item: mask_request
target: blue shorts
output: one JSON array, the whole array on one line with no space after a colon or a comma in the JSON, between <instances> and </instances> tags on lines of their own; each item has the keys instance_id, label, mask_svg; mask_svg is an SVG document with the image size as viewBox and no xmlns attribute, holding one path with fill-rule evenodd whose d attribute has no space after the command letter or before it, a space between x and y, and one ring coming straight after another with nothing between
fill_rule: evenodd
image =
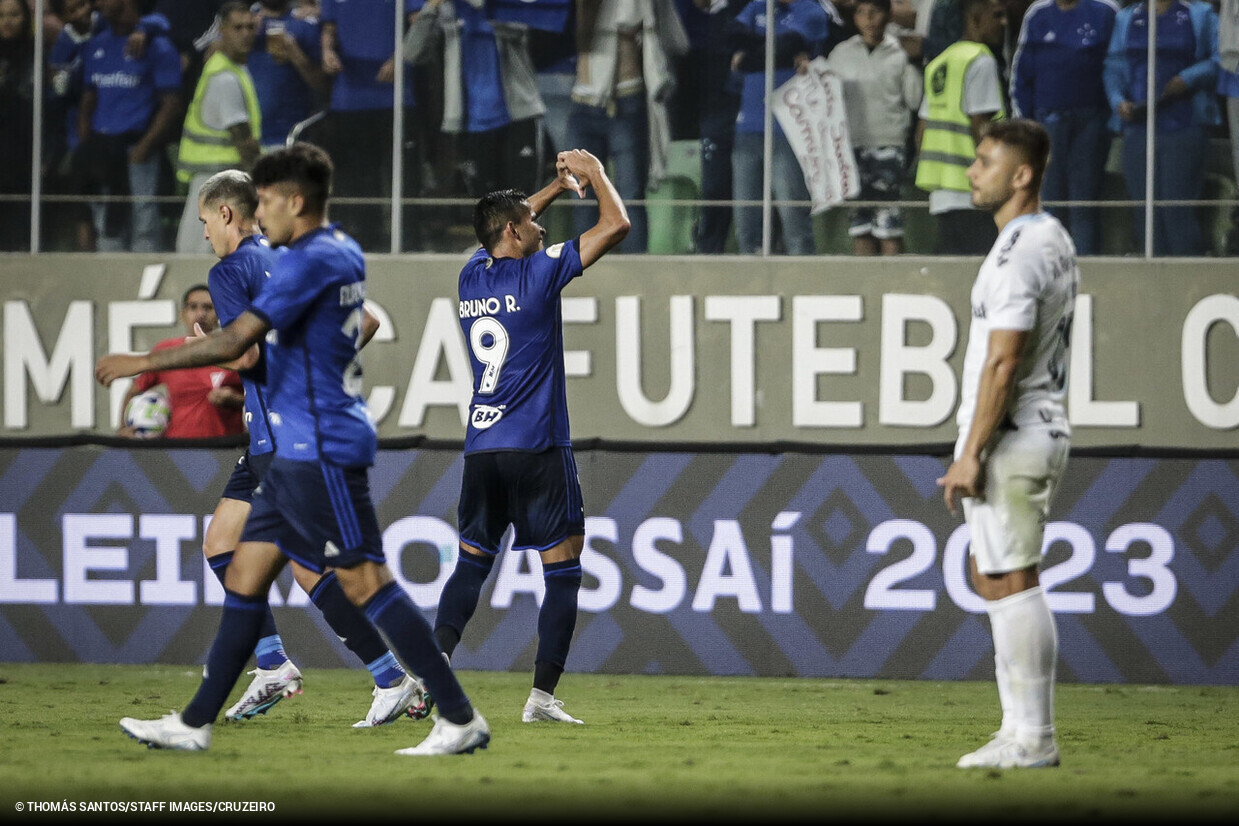
<instances>
[{"instance_id":1,"label":"blue shorts","mask_svg":"<svg viewBox=\"0 0 1239 826\"><path fill-rule=\"evenodd\" d=\"M252 501L253 493L265 475L274 457L274 453L270 452L257 455L253 455L247 450L238 460L231 476L221 496L223 498L241 501L248 503Z\"/></svg>"},{"instance_id":2,"label":"blue shorts","mask_svg":"<svg viewBox=\"0 0 1239 826\"><path fill-rule=\"evenodd\" d=\"M510 524L515 530L513 548L545 551L572 536L584 534L583 500L572 447L553 447L540 453L512 451L481 452L465 456L458 510L460 542L492 556L500 551L502 538Z\"/></svg>"},{"instance_id":3,"label":"blue shorts","mask_svg":"<svg viewBox=\"0 0 1239 826\"><path fill-rule=\"evenodd\" d=\"M349 568L365 560L385 564L381 532L369 490L367 468L343 468L328 463L295 461L276 457L254 493L251 511L241 538L241 542L275 542L286 556L310 570L320 574L327 568Z\"/></svg>"}]
</instances>

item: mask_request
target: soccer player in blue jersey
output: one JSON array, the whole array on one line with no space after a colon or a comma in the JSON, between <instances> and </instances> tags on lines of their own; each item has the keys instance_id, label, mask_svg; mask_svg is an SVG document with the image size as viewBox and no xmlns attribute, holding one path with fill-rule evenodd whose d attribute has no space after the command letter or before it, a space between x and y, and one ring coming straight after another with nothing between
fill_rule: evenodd
<instances>
[{"instance_id":1,"label":"soccer player in blue jersey","mask_svg":"<svg viewBox=\"0 0 1239 826\"><path fill-rule=\"evenodd\" d=\"M474 612L509 525L514 529L513 550L537 549L544 573L545 593L539 614L533 687L523 710L523 722L583 723L565 712L554 693L565 666L576 619L584 533L584 508L570 437L565 382L560 293L571 281L623 240L630 227L627 211L600 160L580 149L558 153L556 180L531 197L512 189L489 193L475 205L474 228L481 247L470 259L459 276L459 316L473 365L474 389L465 441L462 487L458 508L459 560L442 593L434 627L441 648L450 657ZM592 185L599 205L599 220L578 238L544 249L545 229L535 220L557 196L572 190L579 194Z\"/></svg>"},{"instance_id":2,"label":"soccer player in blue jersey","mask_svg":"<svg viewBox=\"0 0 1239 826\"><path fill-rule=\"evenodd\" d=\"M239 170L224 170L207 179L198 196L198 211L205 237L220 260L211 268L207 282L221 326L240 315L261 292L280 252L254 230L254 214L259 198L249 175ZM419 720L430 714L422 684L406 673L361 611L346 598L332 571L319 575L293 562L293 576L323 614L333 631L370 671L375 681L370 712L354 727L370 727L390 723L405 714ZM267 390L258 381L262 369L253 369L242 374L250 445L238 462L216 508L204 538L204 550L209 566L222 583L251 508L252 495L274 456L275 445L268 419ZM243 695L224 715L230 719L246 719L267 711L285 697L301 692L302 673L286 654L273 617L268 608L255 654L254 679ZM378 329L378 321L367 311L363 323L363 346Z\"/></svg>"},{"instance_id":3,"label":"soccer player in blue jersey","mask_svg":"<svg viewBox=\"0 0 1239 826\"><path fill-rule=\"evenodd\" d=\"M332 172L330 157L317 146L300 143L262 156L251 172L260 197L256 217L272 245L288 248L274 263L271 278L247 309L226 326L177 348L139 355L113 354L99 359L95 375L102 384L142 371L236 362L263 340L269 415L276 454L253 498L252 509L226 576L224 609L199 690L183 711L148 721L124 718L120 725L127 734L153 747L192 750L209 748L212 726L260 637L269 586L290 559L319 574L331 568L349 600L361 608L406 669L421 676L435 699L439 714L425 741L396 753L414 755L470 753L490 742L489 725L473 707L435 641L431 627L386 567L377 515L369 493L368 472L377 450L377 436L362 395L362 372L358 354L364 334L365 266L360 246L326 219Z\"/></svg>"}]
</instances>

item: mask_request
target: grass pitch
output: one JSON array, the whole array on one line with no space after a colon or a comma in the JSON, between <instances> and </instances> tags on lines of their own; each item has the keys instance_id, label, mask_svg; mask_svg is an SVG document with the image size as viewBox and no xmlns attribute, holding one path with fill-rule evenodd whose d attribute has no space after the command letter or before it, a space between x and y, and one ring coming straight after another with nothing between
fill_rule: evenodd
<instances>
[{"instance_id":1,"label":"grass pitch","mask_svg":"<svg viewBox=\"0 0 1239 826\"><path fill-rule=\"evenodd\" d=\"M125 736L116 723L121 716L155 717L184 706L199 684L200 667L0 664L0 810L6 823L62 819L29 804L76 802L75 820L134 819L135 815L80 813L84 803L261 802L274 805L274 814L214 815L289 822L331 819L471 822L484 817L508 822L701 821L861 820L972 821L1046 820L1228 822L1239 812L1239 688L1060 684L1057 691L1057 721L1063 764L1059 769L1012 771L954 769L955 759L983 743L998 723L996 691L991 683L603 675L565 674L558 694L586 726L519 722L530 676L522 673L462 672L462 683L493 727L489 750L452 758L401 758L391 752L421 742L431 723L404 720L375 730L353 730L370 704L368 674L347 670L306 670L306 693L280 703L267 715L243 723L220 722L208 753L150 751ZM166 809L141 819L176 819Z\"/></svg>"}]
</instances>

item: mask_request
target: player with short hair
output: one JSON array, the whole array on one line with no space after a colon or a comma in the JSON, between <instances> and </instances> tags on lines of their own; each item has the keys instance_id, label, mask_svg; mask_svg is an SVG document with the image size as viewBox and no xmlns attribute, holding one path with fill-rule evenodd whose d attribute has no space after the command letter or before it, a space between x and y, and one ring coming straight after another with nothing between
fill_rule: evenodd
<instances>
[{"instance_id":1,"label":"player with short hair","mask_svg":"<svg viewBox=\"0 0 1239 826\"><path fill-rule=\"evenodd\" d=\"M333 167L329 156L316 145L300 143L261 157L251 173L260 198L256 216L272 245L288 248L276 261L271 278L247 310L219 331L166 353L104 356L95 367L101 384L154 366L176 368L232 361L249 355L258 342L266 340L266 383L276 455L254 495L252 509L227 574L224 609L199 690L183 711L148 721L124 718L120 725L127 734L153 747L192 750L208 749L213 725L259 637L270 585L290 559L319 574L331 567L350 602L360 607L409 672L419 674L433 694L440 713L429 736L417 746L396 753L414 755L468 754L490 742L489 725L473 707L438 646L428 623L386 566L377 514L370 496L368 474L377 450L377 435L362 394L362 373L358 354L364 333L365 262L359 245L326 219Z\"/></svg>"},{"instance_id":2,"label":"player with short hair","mask_svg":"<svg viewBox=\"0 0 1239 826\"><path fill-rule=\"evenodd\" d=\"M971 534L970 556L973 586L986 602L995 648L996 677L1003 722L989 743L959 759L958 767L1031 768L1060 765L1054 725L1053 695L1058 644L1055 622L1038 577L1046 520L1069 456L1070 428L1064 406L1072 323L1079 278L1074 242L1058 220L1041 209L1040 189L1051 146L1046 128L1028 119L990 123L968 172L973 204L993 212L999 235L979 271L971 293L972 318L963 370L954 461L939 480L947 507L955 514L960 498Z\"/></svg>"},{"instance_id":3,"label":"player with short hair","mask_svg":"<svg viewBox=\"0 0 1239 826\"><path fill-rule=\"evenodd\" d=\"M258 196L250 175L238 170L224 170L206 179L199 191L198 210L204 237L220 260L209 270L208 283L221 324L226 325L248 308L267 282L279 253L254 227ZM332 571L319 575L293 562L292 573L338 637L360 659L374 677L373 699L368 714L355 727L371 727L389 723L406 714L416 720L429 715L429 707L421 681L407 674L364 616L345 596ZM215 510L204 538L203 549L209 565L222 584L251 509L252 496L274 456L275 444L268 418L269 396L261 383L261 362L242 374L250 445L241 456ZM254 679L242 696L224 715L230 719L246 719L267 711L284 698L301 691L303 675L287 655L268 606L257 647ZM378 320L366 311L362 343L363 347L378 329Z\"/></svg>"},{"instance_id":4,"label":"player with short hair","mask_svg":"<svg viewBox=\"0 0 1239 826\"><path fill-rule=\"evenodd\" d=\"M560 291L624 238L630 226L626 209L599 159L579 148L557 155L557 179L532 196L511 189L486 194L474 207L474 229L481 246L461 270L458 292L461 324L473 364L474 388L464 448L464 466L458 510L459 561L444 587L436 616L435 635L450 658L474 612L509 525L514 529L513 551L538 550L546 590L539 613L533 685L522 715L523 721L583 722L564 712L554 693L565 666L575 625L582 574L580 558L584 542L584 509L570 435L565 382ZM560 195L571 190L582 196L585 187L592 185L600 207L597 223L578 238L544 249L545 229L535 220Z\"/></svg>"}]
</instances>

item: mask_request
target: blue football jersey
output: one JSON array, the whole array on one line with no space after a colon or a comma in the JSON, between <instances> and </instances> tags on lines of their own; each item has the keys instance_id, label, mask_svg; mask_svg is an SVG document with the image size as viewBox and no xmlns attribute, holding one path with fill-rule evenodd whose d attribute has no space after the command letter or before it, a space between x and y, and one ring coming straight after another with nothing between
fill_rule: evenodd
<instances>
[{"instance_id":1,"label":"blue football jersey","mask_svg":"<svg viewBox=\"0 0 1239 826\"><path fill-rule=\"evenodd\" d=\"M159 94L167 92L180 92L182 80L180 57L170 40L158 36L150 40L143 57L136 59L125 56L127 36L114 34L108 25L82 47L84 86L97 91L97 104L92 116L91 129L102 134L115 135L146 131L159 104Z\"/></svg>"},{"instance_id":2,"label":"blue football jersey","mask_svg":"<svg viewBox=\"0 0 1239 826\"><path fill-rule=\"evenodd\" d=\"M552 446L571 445L565 382L560 294L564 287L583 272L577 239L548 248L524 259L492 259L485 249L479 249L461 271L458 290L460 322L473 367L474 384L464 454L496 450L542 451Z\"/></svg>"},{"instance_id":3,"label":"blue football jersey","mask_svg":"<svg viewBox=\"0 0 1239 826\"><path fill-rule=\"evenodd\" d=\"M378 438L362 394L362 373L358 352L361 343L365 286L365 264L360 246L334 225L314 230L298 239L276 259L272 275L250 309L273 327L267 338L266 381L277 457L299 461L324 461L343 467L370 466L375 458Z\"/></svg>"},{"instance_id":4,"label":"blue football jersey","mask_svg":"<svg viewBox=\"0 0 1239 826\"><path fill-rule=\"evenodd\" d=\"M221 328L230 323L251 305L266 284L279 252L271 247L266 238L254 235L243 240L237 250L223 258L210 269L208 276L208 285ZM262 362L254 368L241 374L245 398L245 418L250 437L249 451L253 456L271 452L275 448L268 420L268 406L266 390L260 382Z\"/></svg>"}]
</instances>

